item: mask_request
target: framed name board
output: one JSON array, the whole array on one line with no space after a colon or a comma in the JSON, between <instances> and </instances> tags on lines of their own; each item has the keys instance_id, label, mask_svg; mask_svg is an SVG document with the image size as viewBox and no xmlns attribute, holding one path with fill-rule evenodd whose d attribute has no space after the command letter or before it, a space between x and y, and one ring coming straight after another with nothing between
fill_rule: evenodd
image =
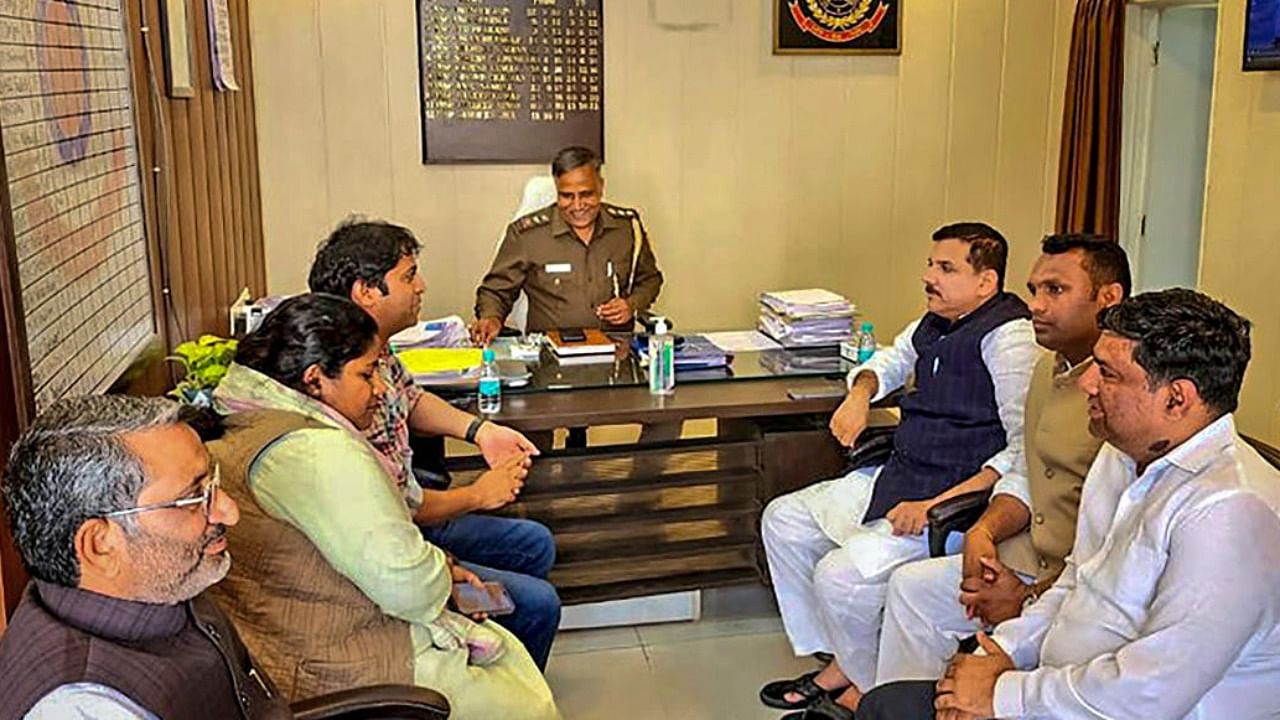
<instances>
[{"instance_id":1,"label":"framed name board","mask_svg":"<svg viewBox=\"0 0 1280 720\"><path fill-rule=\"evenodd\" d=\"M73 2L66 0L0 0L0 113L12 236L35 405L38 411L63 396L104 392L159 333L145 231L124 0Z\"/></svg>"},{"instance_id":2,"label":"framed name board","mask_svg":"<svg viewBox=\"0 0 1280 720\"><path fill-rule=\"evenodd\" d=\"M571 145L584 145L603 155L603 31L602 0L418 0L420 91L424 163L547 163L558 149Z\"/></svg>"}]
</instances>

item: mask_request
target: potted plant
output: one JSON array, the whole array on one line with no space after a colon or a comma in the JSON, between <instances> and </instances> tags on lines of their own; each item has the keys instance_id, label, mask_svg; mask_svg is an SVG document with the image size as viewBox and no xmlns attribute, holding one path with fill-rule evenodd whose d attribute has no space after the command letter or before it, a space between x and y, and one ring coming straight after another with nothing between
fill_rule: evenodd
<instances>
[{"instance_id":1,"label":"potted plant","mask_svg":"<svg viewBox=\"0 0 1280 720\"><path fill-rule=\"evenodd\" d=\"M198 340L183 342L174 349L174 354L165 359L181 363L185 369L185 376L169 394L181 401L199 407L208 407L212 405L212 391L225 375L235 356L238 340L222 338L214 335L203 335Z\"/></svg>"}]
</instances>

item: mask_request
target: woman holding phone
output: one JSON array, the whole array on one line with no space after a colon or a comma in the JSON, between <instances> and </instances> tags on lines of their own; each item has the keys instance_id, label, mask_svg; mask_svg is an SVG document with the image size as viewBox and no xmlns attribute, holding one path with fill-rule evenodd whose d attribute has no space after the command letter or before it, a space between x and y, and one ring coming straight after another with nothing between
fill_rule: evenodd
<instances>
[{"instance_id":1,"label":"woman holding phone","mask_svg":"<svg viewBox=\"0 0 1280 720\"><path fill-rule=\"evenodd\" d=\"M516 638L493 622L472 620L448 608L455 581L484 587L473 575L423 539L382 455L362 435L383 388L378 366L381 347L374 320L346 298L311 293L289 299L264 319L263 324L240 343L236 360L215 392L218 410L226 415L226 433L208 447L220 467L223 489L239 502L243 521L228 535L234 566L216 592L249 647L275 681L294 700L355 686L384 683L412 683L434 688L449 697L455 718L560 718L551 693L534 662ZM490 471L521 472L515 467Z\"/></svg>"}]
</instances>

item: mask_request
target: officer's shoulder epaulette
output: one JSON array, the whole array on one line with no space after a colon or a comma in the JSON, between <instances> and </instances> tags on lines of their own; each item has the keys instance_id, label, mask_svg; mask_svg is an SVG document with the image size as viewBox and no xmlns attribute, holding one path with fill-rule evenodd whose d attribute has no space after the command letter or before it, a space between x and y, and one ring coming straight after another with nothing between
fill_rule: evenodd
<instances>
[{"instance_id":1,"label":"officer's shoulder epaulette","mask_svg":"<svg viewBox=\"0 0 1280 720\"><path fill-rule=\"evenodd\" d=\"M625 219L635 218L639 217L639 213L636 209L624 207L603 203L602 205L605 211L614 217Z\"/></svg>"},{"instance_id":2,"label":"officer's shoulder epaulette","mask_svg":"<svg viewBox=\"0 0 1280 720\"><path fill-rule=\"evenodd\" d=\"M512 223L512 227L518 232L524 232L534 228L548 224L551 220L551 216L549 210L543 209L524 215L517 219Z\"/></svg>"}]
</instances>

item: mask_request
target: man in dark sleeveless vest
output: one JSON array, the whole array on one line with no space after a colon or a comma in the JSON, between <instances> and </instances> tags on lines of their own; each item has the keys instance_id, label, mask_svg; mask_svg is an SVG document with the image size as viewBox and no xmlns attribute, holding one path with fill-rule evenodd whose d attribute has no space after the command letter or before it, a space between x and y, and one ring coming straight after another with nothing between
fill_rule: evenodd
<instances>
[{"instance_id":1,"label":"man in dark sleeveless vest","mask_svg":"<svg viewBox=\"0 0 1280 720\"><path fill-rule=\"evenodd\" d=\"M0 719L84 717L153 718L285 718L293 716L266 676L257 669L229 620L202 592L225 575L230 565L224 534L239 518L237 505L218 490L218 474L195 431L179 417L180 406L160 398L105 396L64 399L41 414L14 446L1 487L17 545L32 580L0 644Z\"/></svg>"},{"instance_id":2,"label":"man in dark sleeveless vest","mask_svg":"<svg viewBox=\"0 0 1280 720\"><path fill-rule=\"evenodd\" d=\"M902 387L914 375L914 385L901 400L901 421L894 436L894 450L884 467L862 469L773 500L763 515L762 532L783 623L796 655L830 652L835 658L821 672L766 685L760 692L764 704L785 709L803 709L831 694L837 703L823 702L832 713L851 713L862 693L874 684L879 632L888 577L897 566L928 556L926 512L933 504L965 492L988 489L1019 463L1025 396L1039 353L1025 303L1003 289L1008 244L1000 233L984 223L958 223L936 231L923 281L929 312L911 324L886 348L848 374L850 392L831 420L831 431L844 446L852 445L868 423L869 404ZM827 717L812 709L807 717Z\"/></svg>"}]
</instances>

